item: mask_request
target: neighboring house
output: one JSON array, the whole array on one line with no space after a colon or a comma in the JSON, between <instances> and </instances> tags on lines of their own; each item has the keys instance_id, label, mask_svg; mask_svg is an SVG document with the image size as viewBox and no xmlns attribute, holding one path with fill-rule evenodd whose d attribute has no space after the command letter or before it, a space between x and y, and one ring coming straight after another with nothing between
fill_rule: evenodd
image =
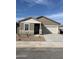
<instances>
[{"instance_id":1,"label":"neighboring house","mask_svg":"<svg viewBox=\"0 0 79 59\"><path fill-rule=\"evenodd\" d=\"M16 22L16 34L18 32L18 28L19 26L18 22Z\"/></svg>"},{"instance_id":2,"label":"neighboring house","mask_svg":"<svg viewBox=\"0 0 79 59\"><path fill-rule=\"evenodd\" d=\"M60 34L63 34L63 26L62 24L59 28Z\"/></svg>"},{"instance_id":3,"label":"neighboring house","mask_svg":"<svg viewBox=\"0 0 79 59\"><path fill-rule=\"evenodd\" d=\"M41 17L33 18L31 17L20 20L17 25L19 25L15 28L17 28L17 33L20 34L53 34L51 33L58 34L59 32L59 27L61 24L55 21L43 16L39 16Z\"/></svg>"}]
</instances>

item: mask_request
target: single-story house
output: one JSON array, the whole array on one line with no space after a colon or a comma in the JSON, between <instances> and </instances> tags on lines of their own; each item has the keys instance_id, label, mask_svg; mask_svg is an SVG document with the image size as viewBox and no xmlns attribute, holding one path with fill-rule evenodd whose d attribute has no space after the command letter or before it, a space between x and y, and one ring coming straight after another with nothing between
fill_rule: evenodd
<instances>
[{"instance_id":1,"label":"single-story house","mask_svg":"<svg viewBox=\"0 0 79 59\"><path fill-rule=\"evenodd\" d=\"M55 21L43 16L41 16L36 18L31 17L23 19L17 22L16 27L17 25L16 29L17 28L16 30L18 34L29 34L27 33L32 34L54 34L52 33L57 34L59 33L59 27L61 24Z\"/></svg>"}]
</instances>

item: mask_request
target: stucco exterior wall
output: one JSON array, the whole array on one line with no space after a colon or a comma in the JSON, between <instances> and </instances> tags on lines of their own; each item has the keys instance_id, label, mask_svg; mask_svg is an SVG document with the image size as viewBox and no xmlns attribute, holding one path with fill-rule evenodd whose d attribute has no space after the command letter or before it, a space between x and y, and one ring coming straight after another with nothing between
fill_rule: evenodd
<instances>
[{"instance_id":1,"label":"stucco exterior wall","mask_svg":"<svg viewBox=\"0 0 79 59\"><path fill-rule=\"evenodd\" d=\"M55 21L44 18L41 18L37 20L40 21L42 24L47 25L58 25Z\"/></svg>"},{"instance_id":2,"label":"stucco exterior wall","mask_svg":"<svg viewBox=\"0 0 79 59\"><path fill-rule=\"evenodd\" d=\"M22 22L20 23L18 24L20 24L19 29L19 34L29 34L27 33L31 34L34 34L34 23L30 23ZM29 28L29 30L25 30L25 24L26 24L30 25L28 26ZM39 30L40 32L40 29ZM42 31L42 30L41 29L41 31ZM40 33L39 32L39 34L40 34Z\"/></svg>"},{"instance_id":3,"label":"stucco exterior wall","mask_svg":"<svg viewBox=\"0 0 79 59\"><path fill-rule=\"evenodd\" d=\"M30 33L33 34L34 34L34 24L31 23L30 26Z\"/></svg>"},{"instance_id":4,"label":"stucco exterior wall","mask_svg":"<svg viewBox=\"0 0 79 59\"><path fill-rule=\"evenodd\" d=\"M19 34L29 34L27 33L31 34L34 34L34 24L32 24L24 22L20 22L19 25L20 23L19 30ZM25 30L25 24L28 24L28 30Z\"/></svg>"}]
</instances>

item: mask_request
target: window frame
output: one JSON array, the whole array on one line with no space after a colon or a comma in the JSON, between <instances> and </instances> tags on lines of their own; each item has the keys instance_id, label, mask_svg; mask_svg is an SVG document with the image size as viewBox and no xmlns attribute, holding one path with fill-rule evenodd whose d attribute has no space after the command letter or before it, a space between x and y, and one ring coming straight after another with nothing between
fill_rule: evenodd
<instances>
[{"instance_id":1,"label":"window frame","mask_svg":"<svg viewBox=\"0 0 79 59\"><path fill-rule=\"evenodd\" d=\"M27 31L29 30L29 25L30 24L24 24L24 30ZM27 29L26 26L26 25L27 25Z\"/></svg>"}]
</instances>

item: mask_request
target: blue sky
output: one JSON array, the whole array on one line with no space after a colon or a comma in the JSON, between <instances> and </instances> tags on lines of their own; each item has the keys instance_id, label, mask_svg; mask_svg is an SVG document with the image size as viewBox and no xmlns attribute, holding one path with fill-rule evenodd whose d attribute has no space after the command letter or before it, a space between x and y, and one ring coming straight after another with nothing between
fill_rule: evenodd
<instances>
[{"instance_id":1,"label":"blue sky","mask_svg":"<svg viewBox=\"0 0 79 59\"><path fill-rule=\"evenodd\" d=\"M25 18L31 16L36 17L41 16L45 16L49 18L57 21L63 24L63 0L16 0L16 20L21 20L19 19Z\"/></svg>"}]
</instances>

